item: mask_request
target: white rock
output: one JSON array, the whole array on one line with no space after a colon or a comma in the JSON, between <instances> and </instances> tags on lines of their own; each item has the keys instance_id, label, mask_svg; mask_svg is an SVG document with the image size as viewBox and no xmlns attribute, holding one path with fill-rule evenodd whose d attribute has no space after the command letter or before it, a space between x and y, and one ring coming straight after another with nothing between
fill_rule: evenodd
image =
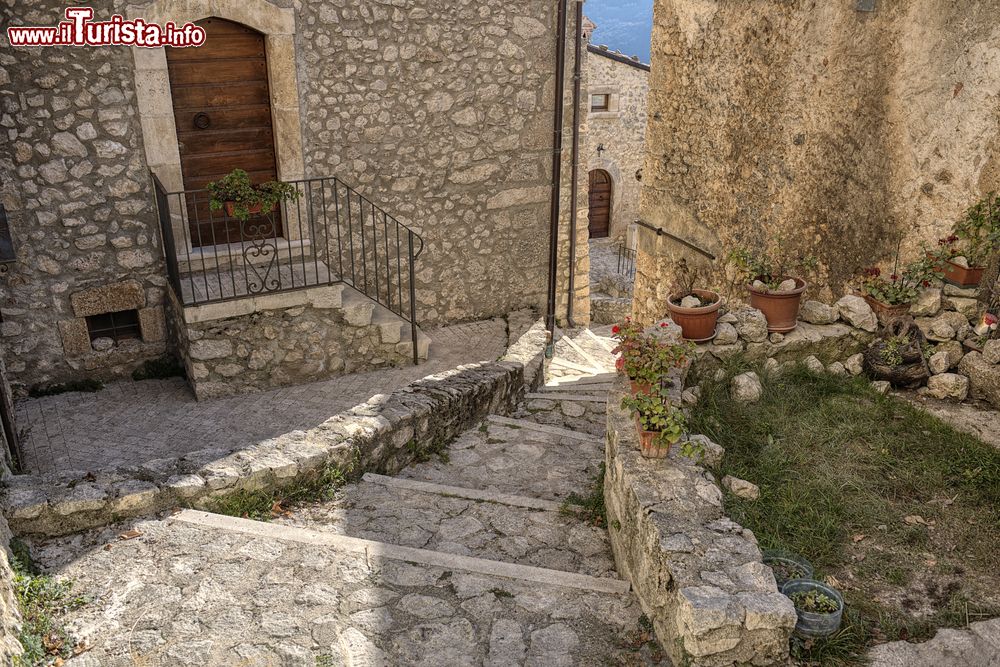
<instances>
[{"instance_id":1,"label":"white rock","mask_svg":"<svg viewBox=\"0 0 1000 667\"><path fill-rule=\"evenodd\" d=\"M682 394L682 400L685 404L692 405L696 404L700 398L701 390L701 386L696 386L685 390Z\"/></svg>"},{"instance_id":2,"label":"white rock","mask_svg":"<svg viewBox=\"0 0 1000 667\"><path fill-rule=\"evenodd\" d=\"M735 327L740 337L749 342L764 342L768 336L766 316L759 310L751 308L745 308L733 313L736 318Z\"/></svg>"},{"instance_id":3,"label":"white rock","mask_svg":"<svg viewBox=\"0 0 1000 667\"><path fill-rule=\"evenodd\" d=\"M803 365L810 370L817 373L823 373L826 369L822 362L814 355L810 355L803 360Z\"/></svg>"},{"instance_id":4,"label":"white rock","mask_svg":"<svg viewBox=\"0 0 1000 667\"><path fill-rule=\"evenodd\" d=\"M680 305L683 308L697 308L701 306L701 302L699 298L692 295L690 295L685 297L681 300Z\"/></svg>"},{"instance_id":5,"label":"white rock","mask_svg":"<svg viewBox=\"0 0 1000 667\"><path fill-rule=\"evenodd\" d=\"M774 332L769 334L768 339L772 344L778 344L783 342L785 338L784 334L778 332Z\"/></svg>"},{"instance_id":6,"label":"white rock","mask_svg":"<svg viewBox=\"0 0 1000 667\"><path fill-rule=\"evenodd\" d=\"M948 354L944 351L939 351L932 354L928 360L928 365L932 374L939 374L946 373L951 367Z\"/></svg>"},{"instance_id":7,"label":"white rock","mask_svg":"<svg viewBox=\"0 0 1000 667\"><path fill-rule=\"evenodd\" d=\"M730 388L732 398L737 401L748 403L754 403L761 399L763 389L759 378L756 373L751 371L736 376L732 378Z\"/></svg>"},{"instance_id":8,"label":"white rock","mask_svg":"<svg viewBox=\"0 0 1000 667\"><path fill-rule=\"evenodd\" d=\"M766 284L759 280L755 280L750 284L754 289L766 292L767 288Z\"/></svg>"},{"instance_id":9,"label":"white rock","mask_svg":"<svg viewBox=\"0 0 1000 667\"><path fill-rule=\"evenodd\" d=\"M797 287L797 282L793 279L786 279L780 283L775 291L778 292L789 292L794 291Z\"/></svg>"},{"instance_id":10,"label":"white rock","mask_svg":"<svg viewBox=\"0 0 1000 667\"><path fill-rule=\"evenodd\" d=\"M873 381L870 386L877 392L884 395L888 393L891 388L890 382L882 380L884 381Z\"/></svg>"},{"instance_id":11,"label":"white rock","mask_svg":"<svg viewBox=\"0 0 1000 667\"><path fill-rule=\"evenodd\" d=\"M960 267L965 268L970 268L967 258L963 256L958 256L951 259L950 261L954 264Z\"/></svg>"},{"instance_id":12,"label":"white rock","mask_svg":"<svg viewBox=\"0 0 1000 667\"><path fill-rule=\"evenodd\" d=\"M831 324L835 322L839 319L839 313L837 309L821 302L813 300L807 300L802 304L799 314L799 319L812 324Z\"/></svg>"},{"instance_id":13,"label":"white rock","mask_svg":"<svg viewBox=\"0 0 1000 667\"><path fill-rule=\"evenodd\" d=\"M875 332L878 326L877 319L871 308L863 298L855 295L847 295L838 300L835 305L843 319L853 326L871 332Z\"/></svg>"},{"instance_id":14,"label":"white rock","mask_svg":"<svg viewBox=\"0 0 1000 667\"><path fill-rule=\"evenodd\" d=\"M854 376L860 375L863 371L863 364L864 356L862 353L858 353L845 360L844 365L847 371Z\"/></svg>"},{"instance_id":15,"label":"white rock","mask_svg":"<svg viewBox=\"0 0 1000 667\"><path fill-rule=\"evenodd\" d=\"M717 323L716 336L713 342L717 345L726 345L735 344L738 339L738 333L736 329L732 324L724 322Z\"/></svg>"},{"instance_id":16,"label":"white rock","mask_svg":"<svg viewBox=\"0 0 1000 667\"><path fill-rule=\"evenodd\" d=\"M977 299L953 296L949 296L944 299L947 309L956 311L964 316L970 321L979 319L981 304Z\"/></svg>"},{"instance_id":17,"label":"white rock","mask_svg":"<svg viewBox=\"0 0 1000 667\"><path fill-rule=\"evenodd\" d=\"M833 362L826 368L827 372L833 375L840 376L847 376L848 372L846 368L843 363L839 362Z\"/></svg>"},{"instance_id":18,"label":"white rock","mask_svg":"<svg viewBox=\"0 0 1000 667\"><path fill-rule=\"evenodd\" d=\"M991 339L986 341L983 347L982 354L983 358L987 363L994 364L1000 363L1000 339Z\"/></svg>"},{"instance_id":19,"label":"white rock","mask_svg":"<svg viewBox=\"0 0 1000 667\"><path fill-rule=\"evenodd\" d=\"M934 316L940 311L942 304L942 291L938 288L930 288L922 291L910 308L910 314L916 317L925 316Z\"/></svg>"},{"instance_id":20,"label":"white rock","mask_svg":"<svg viewBox=\"0 0 1000 667\"><path fill-rule=\"evenodd\" d=\"M737 496L745 499L754 500L759 499L760 491L758 486L748 481L726 475L722 481L722 485L732 493Z\"/></svg>"},{"instance_id":21,"label":"white rock","mask_svg":"<svg viewBox=\"0 0 1000 667\"><path fill-rule=\"evenodd\" d=\"M953 399L958 401L962 401L968 396L969 386L969 377L955 373L941 373L943 374L933 375L928 381L927 388L930 395L940 399Z\"/></svg>"},{"instance_id":22,"label":"white rock","mask_svg":"<svg viewBox=\"0 0 1000 667\"><path fill-rule=\"evenodd\" d=\"M763 372L768 375L772 375L776 374L779 370L780 366L778 361L774 357L770 357L765 360L763 367Z\"/></svg>"},{"instance_id":23,"label":"white rock","mask_svg":"<svg viewBox=\"0 0 1000 667\"><path fill-rule=\"evenodd\" d=\"M109 350L115 346L115 342L112 338L104 337L100 337L92 340L91 345L95 351L105 351Z\"/></svg>"}]
</instances>

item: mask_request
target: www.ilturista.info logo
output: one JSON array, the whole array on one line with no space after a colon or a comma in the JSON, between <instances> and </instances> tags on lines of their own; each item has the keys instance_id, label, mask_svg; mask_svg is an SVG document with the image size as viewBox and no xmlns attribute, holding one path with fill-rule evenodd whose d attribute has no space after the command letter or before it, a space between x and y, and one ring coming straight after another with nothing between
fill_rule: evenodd
<instances>
[{"instance_id":1,"label":"www.ilturista.info logo","mask_svg":"<svg viewBox=\"0 0 1000 667\"><path fill-rule=\"evenodd\" d=\"M70 7L65 10L66 21L61 21L56 27L32 26L8 27L7 34L12 46L131 46L154 48L166 46L179 47L200 46L204 43L206 35L204 28L190 22L178 27L173 21L162 25L147 22L142 19L125 20L121 15L113 15L109 21L91 21L95 11L89 7Z\"/></svg>"}]
</instances>

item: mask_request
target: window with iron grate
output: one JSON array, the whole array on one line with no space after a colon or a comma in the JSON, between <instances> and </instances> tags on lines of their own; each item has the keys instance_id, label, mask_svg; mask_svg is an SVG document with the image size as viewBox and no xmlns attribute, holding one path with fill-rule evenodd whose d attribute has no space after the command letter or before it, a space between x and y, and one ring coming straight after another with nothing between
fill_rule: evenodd
<instances>
[{"instance_id":1,"label":"window with iron grate","mask_svg":"<svg viewBox=\"0 0 1000 667\"><path fill-rule=\"evenodd\" d=\"M139 339L141 336L138 313L136 309L122 311L85 317L91 342L101 338L110 338L116 345L125 340Z\"/></svg>"}]
</instances>

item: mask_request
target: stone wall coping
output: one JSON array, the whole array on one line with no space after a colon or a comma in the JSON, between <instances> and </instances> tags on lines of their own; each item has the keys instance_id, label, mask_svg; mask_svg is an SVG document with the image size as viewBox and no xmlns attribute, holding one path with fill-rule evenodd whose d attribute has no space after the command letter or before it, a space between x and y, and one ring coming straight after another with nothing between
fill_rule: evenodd
<instances>
[{"instance_id":1,"label":"stone wall coping","mask_svg":"<svg viewBox=\"0 0 1000 667\"><path fill-rule=\"evenodd\" d=\"M771 569L763 564L762 555L753 533L724 516L722 492L713 473L673 451L669 459L649 460L641 457L633 418L620 404L628 389L623 378L618 378L608 396L605 494L611 543L619 573L630 581L663 646L675 664L718 666L737 664L784 664L788 657L788 641L797 619L793 604L779 592ZM721 448L704 436L691 436L706 443L708 451L720 452Z\"/></svg>"},{"instance_id":2,"label":"stone wall coping","mask_svg":"<svg viewBox=\"0 0 1000 667\"><path fill-rule=\"evenodd\" d=\"M522 332L498 362L469 364L423 378L387 395L379 394L307 431L294 431L235 450L203 449L179 457L151 460L140 466L95 471L65 471L42 475L13 476L6 481L2 499L3 513L15 533L58 536L132 517L164 511L179 506L210 509L221 499L241 491L280 489L332 465L355 476L366 472L395 473L417 458L421 448L449 441L491 414L510 414L527 388L536 388L541 377L545 329L540 321L519 328Z\"/></svg>"}]
</instances>

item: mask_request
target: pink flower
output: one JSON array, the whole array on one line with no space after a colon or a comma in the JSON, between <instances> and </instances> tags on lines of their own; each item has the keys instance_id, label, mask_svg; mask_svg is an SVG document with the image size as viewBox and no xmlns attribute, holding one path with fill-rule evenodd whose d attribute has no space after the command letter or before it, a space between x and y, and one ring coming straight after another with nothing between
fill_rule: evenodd
<instances>
[{"instance_id":1,"label":"pink flower","mask_svg":"<svg viewBox=\"0 0 1000 667\"><path fill-rule=\"evenodd\" d=\"M624 359L620 357L616 360L615 364L616 370L620 371L623 369L624 363Z\"/></svg>"},{"instance_id":2,"label":"pink flower","mask_svg":"<svg viewBox=\"0 0 1000 667\"><path fill-rule=\"evenodd\" d=\"M670 325L666 322L661 322L660 325L661 328L664 328L669 326Z\"/></svg>"},{"instance_id":3,"label":"pink flower","mask_svg":"<svg viewBox=\"0 0 1000 667\"><path fill-rule=\"evenodd\" d=\"M998 320L997 316L987 313L982 317L985 323L990 325L997 324Z\"/></svg>"}]
</instances>

